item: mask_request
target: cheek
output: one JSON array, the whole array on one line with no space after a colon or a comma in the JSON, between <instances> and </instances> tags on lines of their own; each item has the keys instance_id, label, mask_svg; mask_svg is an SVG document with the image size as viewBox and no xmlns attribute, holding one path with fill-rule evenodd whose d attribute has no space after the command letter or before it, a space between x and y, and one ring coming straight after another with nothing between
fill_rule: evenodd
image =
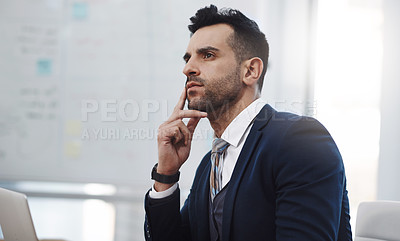
<instances>
[{"instance_id":1,"label":"cheek","mask_svg":"<svg viewBox=\"0 0 400 241\"><path fill-rule=\"evenodd\" d=\"M218 65L220 66L216 66L210 67L205 70L204 70L202 78L208 82L213 82L212 80L218 79L222 78L228 74L229 74L229 68L225 65Z\"/></svg>"},{"instance_id":2,"label":"cheek","mask_svg":"<svg viewBox=\"0 0 400 241\"><path fill-rule=\"evenodd\" d=\"M233 72L237 71L237 64L236 60L231 60L226 58L222 59L203 65L200 69L200 77L206 81L207 82L212 82L212 80L220 79L224 78L229 75Z\"/></svg>"}]
</instances>

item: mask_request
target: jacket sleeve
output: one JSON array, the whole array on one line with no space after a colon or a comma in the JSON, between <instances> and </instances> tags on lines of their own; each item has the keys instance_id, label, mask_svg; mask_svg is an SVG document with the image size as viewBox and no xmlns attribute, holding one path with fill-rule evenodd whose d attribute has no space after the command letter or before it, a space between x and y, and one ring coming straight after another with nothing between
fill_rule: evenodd
<instances>
[{"instance_id":1,"label":"jacket sleeve","mask_svg":"<svg viewBox=\"0 0 400 241\"><path fill-rule=\"evenodd\" d=\"M308 118L294 121L283 135L282 142L278 150L274 167L276 200L276 240L317 241L321 240L328 241L337 241L342 213L342 205L344 198L347 200L345 184L345 177L344 168L341 156L332 138L325 128L316 120ZM345 239L342 237L338 240L351 240L351 231L350 236Z\"/></svg>"},{"instance_id":2,"label":"jacket sleeve","mask_svg":"<svg viewBox=\"0 0 400 241\"><path fill-rule=\"evenodd\" d=\"M190 229L186 212L187 207L186 203L182 209L182 215L180 209L180 190L178 187L172 195L161 199L153 199L149 197L149 192L146 193L145 198L145 210L146 212L144 229L145 233L145 239L148 241L166 241L170 240L183 241L190 240Z\"/></svg>"}]
</instances>

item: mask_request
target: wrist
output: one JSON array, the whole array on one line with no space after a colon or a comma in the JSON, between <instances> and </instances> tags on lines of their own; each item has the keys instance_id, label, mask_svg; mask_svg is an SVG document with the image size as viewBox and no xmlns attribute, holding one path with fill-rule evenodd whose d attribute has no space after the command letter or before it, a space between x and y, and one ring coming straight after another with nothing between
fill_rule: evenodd
<instances>
[{"instance_id":1,"label":"wrist","mask_svg":"<svg viewBox=\"0 0 400 241\"><path fill-rule=\"evenodd\" d=\"M162 164L158 163L157 164L157 173L164 175L173 175L179 172L179 168L174 168L168 167Z\"/></svg>"},{"instance_id":2,"label":"wrist","mask_svg":"<svg viewBox=\"0 0 400 241\"><path fill-rule=\"evenodd\" d=\"M154 186L153 187L156 192L161 192L167 190L173 186L174 185L176 184L166 184L155 181L154 184Z\"/></svg>"},{"instance_id":3,"label":"wrist","mask_svg":"<svg viewBox=\"0 0 400 241\"><path fill-rule=\"evenodd\" d=\"M179 172L178 170L174 169L165 169L158 167L157 168L157 173L164 175L173 175Z\"/></svg>"}]
</instances>

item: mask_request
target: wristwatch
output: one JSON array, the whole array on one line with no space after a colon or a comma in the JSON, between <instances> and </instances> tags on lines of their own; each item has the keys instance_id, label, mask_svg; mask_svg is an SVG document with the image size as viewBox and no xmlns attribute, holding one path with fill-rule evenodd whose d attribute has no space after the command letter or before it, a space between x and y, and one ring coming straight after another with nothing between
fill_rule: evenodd
<instances>
[{"instance_id":1,"label":"wristwatch","mask_svg":"<svg viewBox=\"0 0 400 241\"><path fill-rule=\"evenodd\" d=\"M158 163L156 163L153 168L151 174L151 179L161 183L167 184L171 184L175 183L179 181L180 172L179 171L176 173L172 175L165 175L157 173L157 169Z\"/></svg>"}]
</instances>

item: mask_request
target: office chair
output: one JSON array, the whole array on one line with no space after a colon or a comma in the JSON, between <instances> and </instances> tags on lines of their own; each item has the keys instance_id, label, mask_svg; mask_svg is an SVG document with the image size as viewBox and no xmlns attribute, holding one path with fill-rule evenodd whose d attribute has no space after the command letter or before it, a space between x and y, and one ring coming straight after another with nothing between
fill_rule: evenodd
<instances>
[{"instance_id":1,"label":"office chair","mask_svg":"<svg viewBox=\"0 0 400 241\"><path fill-rule=\"evenodd\" d=\"M373 202L362 202L359 206L357 214L356 224L355 237L354 241L400 241L400 202L390 201L377 201Z\"/></svg>"}]
</instances>

